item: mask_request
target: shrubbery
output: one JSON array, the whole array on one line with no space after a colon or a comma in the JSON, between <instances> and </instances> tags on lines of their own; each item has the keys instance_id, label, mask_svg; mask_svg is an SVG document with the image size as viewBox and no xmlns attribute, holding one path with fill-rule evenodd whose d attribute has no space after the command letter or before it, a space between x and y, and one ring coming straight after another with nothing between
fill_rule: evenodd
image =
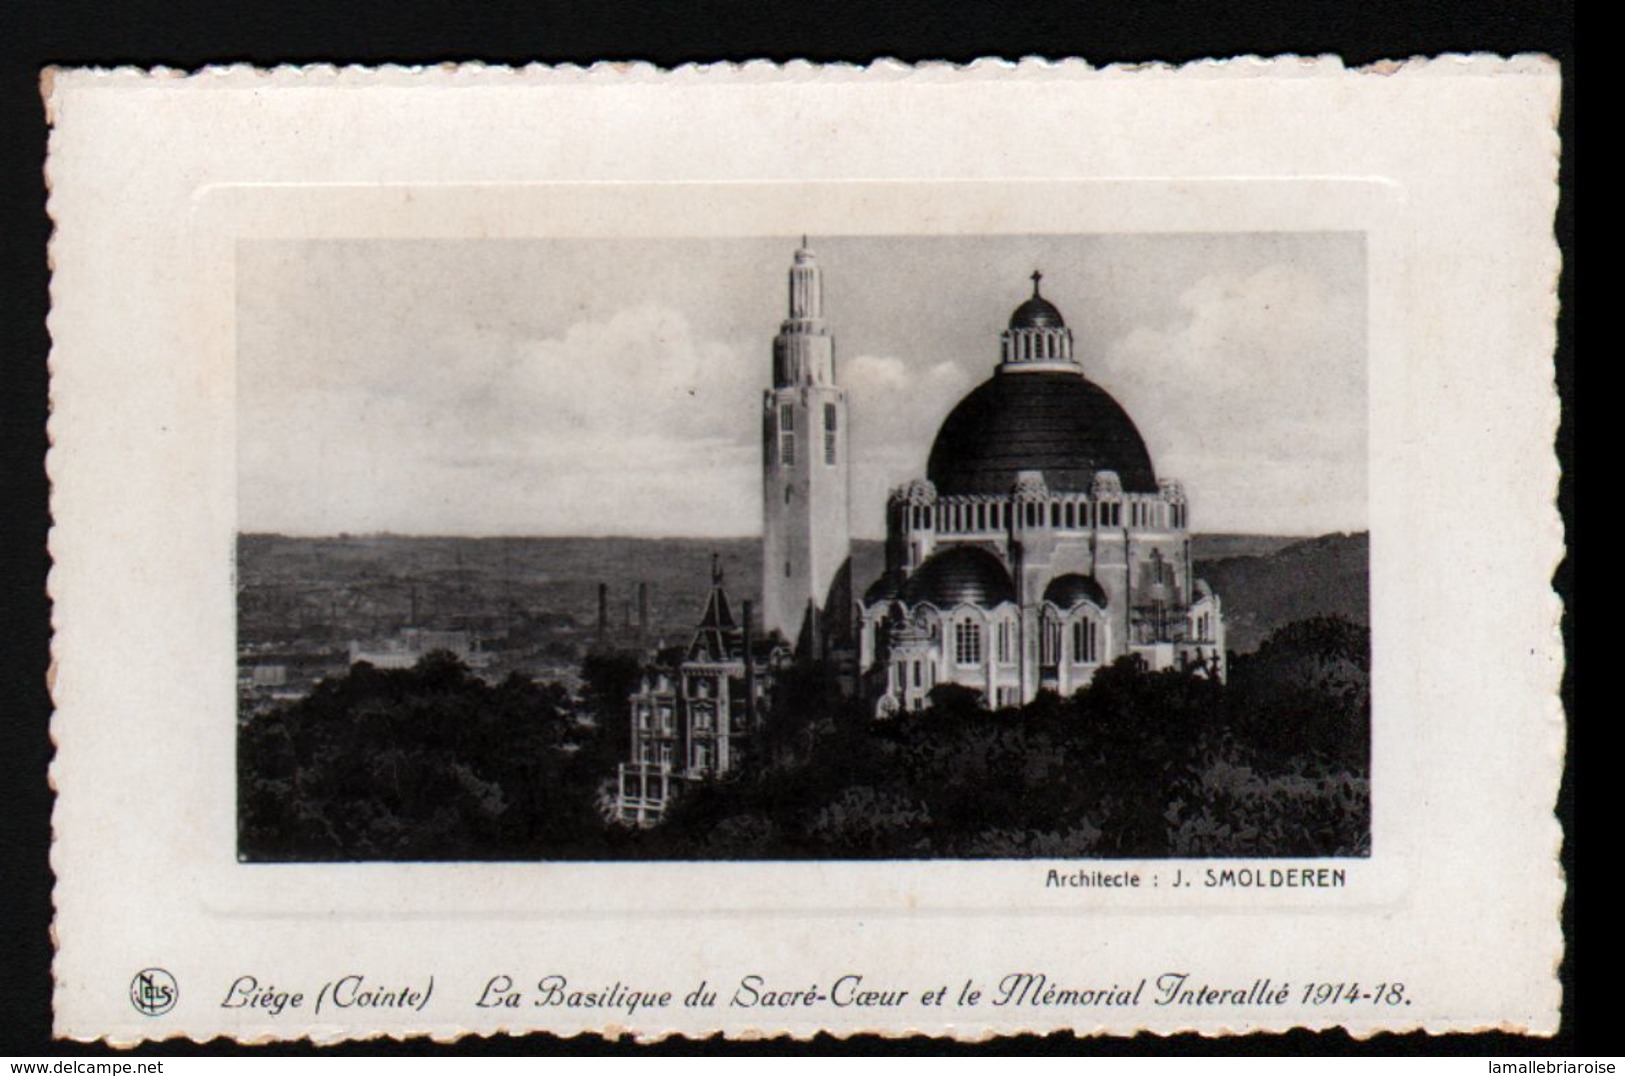
<instances>
[{"instance_id":1,"label":"shrubbery","mask_svg":"<svg viewBox=\"0 0 1625 1076\"><path fill-rule=\"evenodd\" d=\"M575 722L564 692L515 677L488 687L444 654L407 671L385 672L362 665L292 706L245 723L240 746L241 847L250 858L798 858L1280 856L1360 855L1369 853L1369 643L1367 630L1337 617L1288 624L1253 654L1235 658L1227 685L1177 671L1147 672L1133 659L1121 660L1069 699L1046 694L1020 710L983 711L973 691L939 688L930 711L876 723L814 669L781 678L770 723L738 777L690 789L656 829L632 832L604 821L605 783L626 750L625 698L636 663L600 658L586 672L588 705L605 717L596 728Z\"/></svg>"},{"instance_id":2,"label":"shrubbery","mask_svg":"<svg viewBox=\"0 0 1625 1076\"><path fill-rule=\"evenodd\" d=\"M656 830L627 837L629 855L763 858L1345 856L1369 853L1369 643L1367 630L1340 618L1320 618L1284 627L1255 654L1235 659L1228 685L1177 671L1148 672L1132 657L1106 668L1070 699L1043 694L1028 707L989 714L975 693L959 687L938 687L926 712L870 724L856 705L832 706L825 695L810 712L800 691L779 700L775 718L798 731L736 781L705 786L685 796Z\"/></svg>"}]
</instances>

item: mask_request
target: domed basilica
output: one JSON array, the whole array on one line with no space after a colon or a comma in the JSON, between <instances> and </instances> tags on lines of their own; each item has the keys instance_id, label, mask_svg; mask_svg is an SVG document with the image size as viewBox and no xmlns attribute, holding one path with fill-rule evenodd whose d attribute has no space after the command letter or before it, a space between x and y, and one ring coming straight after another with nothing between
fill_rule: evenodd
<instances>
[{"instance_id":1,"label":"domed basilica","mask_svg":"<svg viewBox=\"0 0 1625 1076\"><path fill-rule=\"evenodd\" d=\"M888 501L885 570L857 599L851 585L849 399L838 381L834 338L824 313L821 267L804 239L789 271L788 312L773 343L772 380L762 402L764 538L761 641L754 638L750 603L736 626L716 567L705 613L684 656L649 666L630 701L631 758L619 767L616 814L628 824L654 825L686 784L723 778L741 766L764 719L774 672L790 659L823 664L871 703L877 718L928 708L933 688L951 684L973 690L990 709L1024 704L1045 689L1068 695L1124 654L1138 655L1153 669L1181 667L1222 679L1226 670L1220 599L1193 574L1187 497L1178 481L1158 477L1135 423L1105 389L1087 379L1061 311L1040 293L1041 274L1033 272L1033 293L1011 315L992 375L948 413L929 453L926 476L893 491Z\"/></svg>"},{"instance_id":2,"label":"domed basilica","mask_svg":"<svg viewBox=\"0 0 1625 1076\"><path fill-rule=\"evenodd\" d=\"M893 491L888 501L885 571L855 602L829 565L846 559L845 510L830 509L847 494L845 395L837 386L817 260L804 243L792 269L790 315L776 343L775 386L766 393L764 470L767 548L763 585L769 627L831 659L852 646L859 687L873 700L877 717L927 707L932 688L949 683L975 690L989 707L1019 706L1044 689L1069 694L1118 657L1136 653L1153 669L1185 667L1222 679L1226 654L1220 599L1193 574L1188 500L1179 481L1159 476L1134 421L1104 388L1088 379L1061 311L1041 293L1041 273L1032 274L1032 294L1013 311L991 376L962 400L943 421L929 454L925 476ZM787 444L797 425L823 437L823 451L799 463ZM811 573L783 554L804 549L817 553ZM783 355L804 352L820 361L786 365ZM844 530L837 536L815 526L819 518Z\"/></svg>"}]
</instances>

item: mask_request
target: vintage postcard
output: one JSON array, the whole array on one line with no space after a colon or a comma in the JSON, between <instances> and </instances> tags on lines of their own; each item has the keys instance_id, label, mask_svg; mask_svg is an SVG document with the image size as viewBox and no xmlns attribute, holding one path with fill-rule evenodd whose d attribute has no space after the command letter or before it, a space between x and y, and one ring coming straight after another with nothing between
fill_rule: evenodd
<instances>
[{"instance_id":1,"label":"vintage postcard","mask_svg":"<svg viewBox=\"0 0 1625 1076\"><path fill-rule=\"evenodd\" d=\"M671 1035L1236 1033L1297 1028L1556 1031L1563 938L1555 797L1562 768L1555 435L1557 68L1542 58L1449 57L1360 70L1298 57L1098 72L1084 64L251 70L48 72L53 280L52 420L57 1034L73 1039L272 1039L515 1033Z\"/></svg>"}]
</instances>

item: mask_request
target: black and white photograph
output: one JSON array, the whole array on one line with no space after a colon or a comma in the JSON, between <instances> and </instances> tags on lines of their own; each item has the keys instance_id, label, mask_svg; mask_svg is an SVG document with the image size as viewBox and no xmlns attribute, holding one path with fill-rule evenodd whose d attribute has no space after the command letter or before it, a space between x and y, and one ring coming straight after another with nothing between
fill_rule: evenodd
<instances>
[{"instance_id":1,"label":"black and white photograph","mask_svg":"<svg viewBox=\"0 0 1625 1076\"><path fill-rule=\"evenodd\" d=\"M1371 658L1368 598L1366 236L1347 231L1009 235L774 235L740 239L246 240L237 246L237 450L238 854L243 861L1364 857L1371 854Z\"/></svg>"},{"instance_id":2,"label":"black and white photograph","mask_svg":"<svg viewBox=\"0 0 1625 1076\"><path fill-rule=\"evenodd\" d=\"M1340 1029L1352 1035L1556 1029L1562 1001L1562 600L1550 583L1564 550L1554 440L1556 65L1478 55L1351 69L1329 56L1096 69L1080 62L818 65L222 69L199 74L63 69L50 76L51 290L53 1012L57 1034L131 1045L180 1036L243 1042L526 1034L805 1040L821 1036L1213 1035Z\"/></svg>"}]
</instances>

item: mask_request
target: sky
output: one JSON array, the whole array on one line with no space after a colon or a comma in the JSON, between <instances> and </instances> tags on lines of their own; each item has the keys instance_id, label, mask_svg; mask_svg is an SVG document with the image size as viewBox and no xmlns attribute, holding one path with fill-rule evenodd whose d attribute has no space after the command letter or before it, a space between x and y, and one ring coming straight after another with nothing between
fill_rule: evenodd
<instances>
[{"instance_id":1,"label":"sky","mask_svg":"<svg viewBox=\"0 0 1625 1076\"><path fill-rule=\"evenodd\" d=\"M786 275L799 235L740 239L348 240L243 241L237 262L239 527L248 532L523 535L745 536L760 533L760 404L771 375L771 343L786 309ZM1125 406L1148 444L1157 474L1185 482L1195 531L1309 535L1367 527L1366 264L1359 233L1200 234L1193 235L814 236L840 381L850 391L853 535L883 537L886 490L921 475L938 426L956 401L992 374L1009 312L1030 294L1033 268L1072 330L1084 372Z\"/></svg>"}]
</instances>

